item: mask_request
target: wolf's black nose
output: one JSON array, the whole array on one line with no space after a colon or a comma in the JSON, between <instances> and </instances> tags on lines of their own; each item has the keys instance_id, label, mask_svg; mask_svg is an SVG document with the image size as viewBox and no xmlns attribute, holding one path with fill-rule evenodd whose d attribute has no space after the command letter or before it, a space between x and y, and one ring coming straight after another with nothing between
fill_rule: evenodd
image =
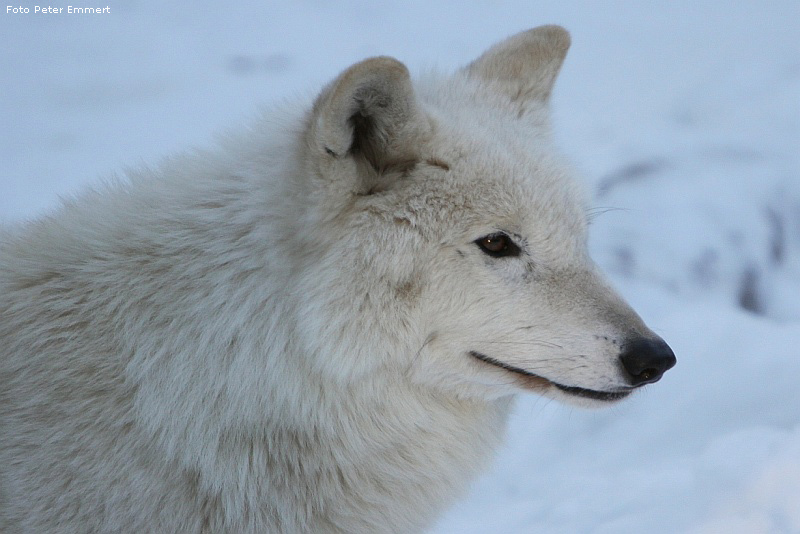
<instances>
[{"instance_id":1,"label":"wolf's black nose","mask_svg":"<svg viewBox=\"0 0 800 534\"><path fill-rule=\"evenodd\" d=\"M662 377L663 373L674 366L676 362L676 358L670 347L661 339L640 338L626 344L623 352L620 356L621 363L628 374L629 383L636 387L656 382Z\"/></svg>"}]
</instances>

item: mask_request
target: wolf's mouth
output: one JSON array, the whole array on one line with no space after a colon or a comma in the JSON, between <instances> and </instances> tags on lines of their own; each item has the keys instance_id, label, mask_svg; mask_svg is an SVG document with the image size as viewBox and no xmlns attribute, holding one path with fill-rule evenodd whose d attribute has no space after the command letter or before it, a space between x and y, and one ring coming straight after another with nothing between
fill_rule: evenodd
<instances>
[{"instance_id":1,"label":"wolf's mouth","mask_svg":"<svg viewBox=\"0 0 800 534\"><path fill-rule=\"evenodd\" d=\"M583 398L601 401L615 401L620 400L626 397L631 393L632 389L623 389L611 391L599 391L573 386L566 386L520 368L511 365L476 351L470 351L469 355L483 362L516 374L526 377L535 386L551 385L566 393Z\"/></svg>"}]
</instances>

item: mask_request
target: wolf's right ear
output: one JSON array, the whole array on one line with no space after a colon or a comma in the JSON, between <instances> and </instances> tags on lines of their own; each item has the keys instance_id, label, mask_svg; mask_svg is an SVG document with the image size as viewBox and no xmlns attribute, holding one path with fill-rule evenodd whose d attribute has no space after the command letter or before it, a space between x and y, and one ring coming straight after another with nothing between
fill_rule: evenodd
<instances>
[{"instance_id":1,"label":"wolf's right ear","mask_svg":"<svg viewBox=\"0 0 800 534\"><path fill-rule=\"evenodd\" d=\"M307 140L310 147L319 157L336 160L353 159L365 160L378 174L394 166L410 164L417 159L417 150L430 126L424 114L420 112L408 70L401 62L389 57L376 57L359 62L346 70L323 91L315 103L312 111Z\"/></svg>"},{"instance_id":2,"label":"wolf's right ear","mask_svg":"<svg viewBox=\"0 0 800 534\"><path fill-rule=\"evenodd\" d=\"M520 105L522 113L528 101L538 101L544 103L548 101L554 84L571 42L569 34L564 28L554 25L546 25L519 33L495 45L464 69L469 76L491 83L508 96L511 101Z\"/></svg>"}]
</instances>

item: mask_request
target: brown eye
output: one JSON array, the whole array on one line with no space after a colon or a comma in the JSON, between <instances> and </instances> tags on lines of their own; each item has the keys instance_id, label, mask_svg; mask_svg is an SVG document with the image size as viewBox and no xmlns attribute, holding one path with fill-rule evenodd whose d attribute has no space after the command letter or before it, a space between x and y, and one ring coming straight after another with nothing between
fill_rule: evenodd
<instances>
[{"instance_id":1,"label":"brown eye","mask_svg":"<svg viewBox=\"0 0 800 534\"><path fill-rule=\"evenodd\" d=\"M519 256L520 252L520 248L515 244L509 236L504 233L494 233L476 240L475 243L485 253L493 257Z\"/></svg>"}]
</instances>

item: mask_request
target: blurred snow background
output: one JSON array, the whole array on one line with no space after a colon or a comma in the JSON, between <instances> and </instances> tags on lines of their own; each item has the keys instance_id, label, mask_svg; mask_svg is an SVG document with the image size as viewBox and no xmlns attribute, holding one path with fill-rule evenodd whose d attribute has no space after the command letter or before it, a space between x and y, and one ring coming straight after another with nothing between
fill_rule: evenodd
<instances>
[{"instance_id":1,"label":"blurred snow background","mask_svg":"<svg viewBox=\"0 0 800 534\"><path fill-rule=\"evenodd\" d=\"M212 141L215 134L248 121L263 104L277 105L298 95L311 95L349 64L372 55L394 55L417 72L436 66L451 70L473 59L489 45L517 31L545 23L560 23L572 32L573 44L555 91L553 105L559 142L588 180L598 212L592 226L594 256L646 321L673 346L680 362L663 380L625 403L606 411L580 411L531 396L520 398L505 446L493 467L437 526L435 534L532 533L800 533L800 214L800 4L796 0L750 1L519 1L500 2L321 0L168 3L149 0L111 2L111 15L0 14L0 221L14 222L39 215L85 184L118 170Z\"/></svg>"}]
</instances>

